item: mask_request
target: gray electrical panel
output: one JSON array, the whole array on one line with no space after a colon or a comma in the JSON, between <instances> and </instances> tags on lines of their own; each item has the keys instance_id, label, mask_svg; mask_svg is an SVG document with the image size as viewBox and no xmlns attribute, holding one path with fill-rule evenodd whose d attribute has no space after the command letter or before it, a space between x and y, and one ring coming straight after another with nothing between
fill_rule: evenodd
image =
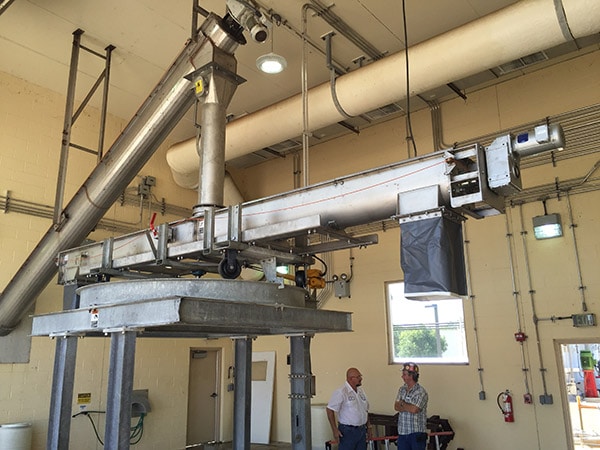
<instances>
[{"instance_id":1,"label":"gray electrical panel","mask_svg":"<svg viewBox=\"0 0 600 450\"><path fill-rule=\"evenodd\" d=\"M339 298L349 298L350 296L350 289L349 282L346 280L338 280L334 281L334 288L335 296Z\"/></svg>"}]
</instances>

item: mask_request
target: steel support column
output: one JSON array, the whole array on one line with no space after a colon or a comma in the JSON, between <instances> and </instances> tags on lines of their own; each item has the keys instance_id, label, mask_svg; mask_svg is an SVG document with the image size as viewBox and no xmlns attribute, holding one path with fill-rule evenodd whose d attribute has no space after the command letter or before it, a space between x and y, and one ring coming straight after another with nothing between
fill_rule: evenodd
<instances>
[{"instance_id":1,"label":"steel support column","mask_svg":"<svg viewBox=\"0 0 600 450\"><path fill-rule=\"evenodd\" d=\"M119 330L111 333L110 361L107 398L107 406L104 448L114 450L130 450L131 404L133 382L135 351L137 332Z\"/></svg>"},{"instance_id":2,"label":"steel support column","mask_svg":"<svg viewBox=\"0 0 600 450\"><path fill-rule=\"evenodd\" d=\"M54 225L57 227L61 220L61 216L64 194L69 146L71 137L71 128L73 120L73 115L77 72L81 42L81 36L85 31L78 29L73 32L73 38L69 76L67 91L67 96L64 119L63 134L61 144L61 149L54 210Z\"/></svg>"},{"instance_id":3,"label":"steel support column","mask_svg":"<svg viewBox=\"0 0 600 450\"><path fill-rule=\"evenodd\" d=\"M311 389L312 379L310 359L310 343L312 335L290 336L291 359L290 376L291 391L290 396L291 402L291 442L293 450L310 450L312 446L311 417L311 400L312 394Z\"/></svg>"},{"instance_id":4,"label":"steel support column","mask_svg":"<svg viewBox=\"0 0 600 450\"><path fill-rule=\"evenodd\" d=\"M108 94L110 83L111 57L113 50L117 47L110 45L105 48L105 63L103 87L102 102L100 118L99 137L97 155L97 160L99 163L103 156L104 150L104 144L106 124L106 120L108 109Z\"/></svg>"},{"instance_id":5,"label":"steel support column","mask_svg":"<svg viewBox=\"0 0 600 450\"><path fill-rule=\"evenodd\" d=\"M51 397L47 438L47 450L68 450L69 444L75 371L78 336L65 334L56 338L56 344ZM73 284L63 286L63 309L68 310L79 308L80 298L76 290L78 286Z\"/></svg>"},{"instance_id":6,"label":"steel support column","mask_svg":"<svg viewBox=\"0 0 600 450\"><path fill-rule=\"evenodd\" d=\"M56 339L55 359L54 363L53 378L46 450L68 450L70 433L75 369L78 337L74 336L63 336Z\"/></svg>"},{"instance_id":7,"label":"steel support column","mask_svg":"<svg viewBox=\"0 0 600 450\"><path fill-rule=\"evenodd\" d=\"M235 338L235 368L234 391L234 413L233 436L233 450L246 450L250 449L251 403L251 383L252 379L251 375L252 361L252 337Z\"/></svg>"},{"instance_id":8,"label":"steel support column","mask_svg":"<svg viewBox=\"0 0 600 450\"><path fill-rule=\"evenodd\" d=\"M60 229L60 224L63 219L62 214L67 171L68 154L70 146L89 153L96 153L98 162L103 158L104 138L106 123L108 95L110 76L111 55L116 46L108 45L105 49L105 56L86 47L81 44L81 37L85 32L79 28L73 32L73 40L65 112L60 158L54 209L54 226ZM71 132L74 124L101 84L103 84L103 90L99 132L98 151L71 143ZM81 104L75 113L74 108L80 49L105 60L105 67Z\"/></svg>"}]
</instances>

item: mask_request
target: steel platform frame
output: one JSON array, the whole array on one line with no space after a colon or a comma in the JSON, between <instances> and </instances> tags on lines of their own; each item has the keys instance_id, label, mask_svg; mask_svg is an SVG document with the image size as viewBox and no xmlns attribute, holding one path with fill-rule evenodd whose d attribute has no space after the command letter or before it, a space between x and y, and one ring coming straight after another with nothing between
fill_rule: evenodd
<instances>
[{"instance_id":1,"label":"steel platform frame","mask_svg":"<svg viewBox=\"0 0 600 450\"><path fill-rule=\"evenodd\" d=\"M291 392L292 450L309 450L311 446L310 399L312 395L312 375L310 369L310 340L315 333L352 331L351 313L316 309L309 307L298 306L298 298L305 298L305 291L298 287L264 282L245 282L215 279L210 280L167 279L147 281L100 283L73 290L73 286L65 286L65 306L74 305L72 309L33 317L32 336L51 336L56 339L56 346L47 450L68 450L77 349L77 338L82 337L109 337L111 341L106 405L105 448L113 450L128 450L130 446L129 438L136 341L138 337L179 337L188 338L229 337L235 340L234 426L233 450L246 450L250 448L251 391L251 357L253 340L262 335L284 335L289 337L291 358L290 375ZM197 284L198 297L176 295L163 297L160 289L148 289L158 283L164 284L163 291L188 292L191 285ZM131 294L132 283L140 287L138 298ZM141 298L151 296L148 292L153 290L159 294L158 298ZM249 298L245 291L255 298Z\"/></svg>"}]
</instances>

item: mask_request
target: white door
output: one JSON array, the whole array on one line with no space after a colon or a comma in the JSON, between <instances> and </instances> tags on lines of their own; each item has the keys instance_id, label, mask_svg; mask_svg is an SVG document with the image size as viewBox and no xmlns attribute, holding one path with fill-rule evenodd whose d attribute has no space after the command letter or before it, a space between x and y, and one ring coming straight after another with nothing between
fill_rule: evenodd
<instances>
[{"instance_id":1,"label":"white door","mask_svg":"<svg viewBox=\"0 0 600 450\"><path fill-rule=\"evenodd\" d=\"M275 361L275 352L252 352L252 358L251 415L251 442L258 444L268 444L270 440L270 434L273 396Z\"/></svg>"},{"instance_id":2,"label":"white door","mask_svg":"<svg viewBox=\"0 0 600 450\"><path fill-rule=\"evenodd\" d=\"M187 428L187 445L210 442L218 440L218 430L219 426L218 419L219 406L220 402L219 397L219 369L220 351L216 349L193 349L190 352Z\"/></svg>"}]
</instances>

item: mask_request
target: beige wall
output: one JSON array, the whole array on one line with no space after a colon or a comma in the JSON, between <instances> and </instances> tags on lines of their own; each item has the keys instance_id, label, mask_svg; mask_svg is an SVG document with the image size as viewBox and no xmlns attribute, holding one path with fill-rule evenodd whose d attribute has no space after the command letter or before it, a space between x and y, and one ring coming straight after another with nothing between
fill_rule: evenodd
<instances>
[{"instance_id":1,"label":"beige wall","mask_svg":"<svg viewBox=\"0 0 600 450\"><path fill-rule=\"evenodd\" d=\"M50 205L54 203L65 98L0 72L0 192L4 195L7 190L17 199ZM144 437L138 448L151 450L180 449L185 446L189 348L194 347L223 347L222 368L225 377L233 359L230 340L207 341L198 339L137 339L134 389L148 389L153 412L146 418ZM33 338L29 364L0 364L0 423L33 422L33 450L45 449L55 343L47 338ZM51 220L11 212L0 215L0 291L4 288L50 226ZM92 401L87 410L105 410L110 339L87 338L79 341L75 386L75 393L92 393ZM141 176L156 176L157 184L153 191L158 199L165 198L165 202L191 208L196 199L196 192L183 190L174 185L165 162L165 151L172 142L166 142L140 172ZM94 155L70 150L65 205L94 167L96 160ZM72 134L72 142L92 148L97 147L98 112L91 109L79 117ZM83 450L101 448L95 441L91 425L85 417L74 418L71 434L71 448ZM62 289L52 281L39 295L35 310L37 315L62 309ZM106 218L133 223L134 228L140 220L139 208L115 206L107 212ZM231 439L232 394L223 393L222 424L224 439ZM124 120L108 117L106 143L110 145L127 124ZM105 239L110 233L100 229L89 236L94 239ZM103 415L94 415L101 434L104 429ZM150 214L145 208L142 219L143 227L148 226ZM159 214L157 223L179 219ZM141 179L137 178L130 185L134 190ZM78 411L74 398L74 413Z\"/></svg>"},{"instance_id":2,"label":"beige wall","mask_svg":"<svg viewBox=\"0 0 600 450\"><path fill-rule=\"evenodd\" d=\"M540 322L539 335L548 393L553 395L554 405L540 405L538 398L543 390L521 235L521 208L511 208L508 215L467 221L473 300L464 303L470 364L466 366L428 365L422 367L421 381L430 393L429 414L448 418L457 435L449 448L484 449L567 449L562 398L554 344L556 340L581 339L599 340L597 328L573 328L570 321ZM353 312L353 334L316 335L312 343L312 367L317 379L317 394L312 403L326 403L332 391L343 382L346 367L357 365L365 376L364 384L374 413L393 414L393 400L401 381L398 366L388 365L384 282L402 279L399 257L399 231L381 233L379 245L354 251L354 277L351 283L351 299L330 299L325 308ZM481 91L468 93L468 101L452 100L442 104L445 143L460 141L600 102L600 54L597 52ZM565 316L581 312L579 285L566 200L548 200L548 211L561 213L565 230L563 239L536 241L532 237L531 218L544 213L541 201L522 206L534 298L537 317ZM310 158L311 182L317 182L405 158L407 152L403 118L313 148ZM600 313L598 298L600 283L595 275L600 263L600 242L596 236L600 193L594 192L571 196L576 233L589 312ZM250 168L240 186L247 198L269 195L292 187L292 162L290 158ZM258 350L278 350L275 440L289 441L288 368L283 357L289 350L289 343L282 337L258 338L254 348ZM523 171L524 186L530 186L584 176L598 159L598 154L560 163L555 167L544 166ZM512 336L518 330L509 261L506 216L512 229L519 308L523 329L529 337L524 346L529 387L535 401L533 405L524 405L525 388L520 346ZM419 154L433 152L428 112L422 111L412 117ZM515 396L515 424L505 424L496 404L496 395L508 388ZM477 327L485 401L479 401L480 386L475 348L474 327ZM334 273L348 272L348 251L335 253Z\"/></svg>"},{"instance_id":3,"label":"beige wall","mask_svg":"<svg viewBox=\"0 0 600 450\"><path fill-rule=\"evenodd\" d=\"M464 303L470 364L457 366L423 365L421 382L430 392L429 412L449 419L457 434L450 448L483 449L565 449L567 444L554 340L585 338L597 340L597 329L575 329L568 321L540 322L539 334L548 390L554 397L554 405L540 405L536 398L543 393L521 237L520 207L508 214L513 229L520 311L528 338L525 349L530 387L536 401L531 405L523 405L524 386L520 347L512 337L517 328L508 257L505 215L467 223L474 301ZM401 381L398 366L389 365L385 326L385 282L403 279L399 265L399 231L382 232L379 245L354 251L354 272L350 299L329 299L325 308L353 312L353 333L316 335L312 341L312 363L317 382L316 404L325 403L333 389L341 383L347 366L358 366L365 376L364 384L374 412L391 414L394 395ZM445 142L455 142L600 102L600 51L483 90L468 93L468 101L452 100L442 104ZM53 204L65 98L0 73L0 193L9 190L18 198L48 204ZM180 449L185 443L188 361L189 347L222 347L223 389L228 368L233 362L231 340L208 341L197 339L138 339L134 389L149 389L153 411L147 418L144 438L137 448L153 450ZM34 337L29 364L0 364L0 423L32 421L34 425L34 450L45 448L54 346L52 340ZM407 154L403 118L315 147L311 152L311 183L404 159ZM562 239L540 242L527 235L528 252L538 317L570 315L581 310L572 238L568 232ZM571 196L589 312L600 313L598 271L600 246L597 236L599 193L590 193ZM5 286L51 224L49 220L11 213L0 215L0 290ZM88 338L79 341L75 392L92 392L92 409L104 409L107 379L109 340ZM276 390L272 440L289 442L290 420L288 366L289 341L284 337L259 337L254 344L255 351L277 350ZM248 200L293 188L292 158L278 159L235 174L235 180ZM184 207L194 204L195 192L183 192L172 184L164 159L165 143L140 174L157 176L156 195ZM598 158L594 156L525 171L523 178L527 186L584 175ZM424 110L413 115L413 128L420 155L432 152L429 114ZM73 155L69 169L69 193L77 189L95 162L90 155ZM77 417L72 425L72 449L96 449L89 423ZM508 387L515 395L515 424L504 424L495 402L496 395ZM38 298L36 314L60 309L61 289L52 283ZM222 392L222 440L232 439L232 393ZM79 143L94 147L96 119L93 112L81 120ZM477 330L486 401L478 400L480 388L475 351L475 326ZM335 253L333 272L349 271L349 251ZM525 227L530 226L532 216L542 213L541 202L522 206ZM564 223L568 217L565 199L547 201L548 210L561 213ZM137 213L114 206L109 217L129 221ZM125 121L110 118L108 143L123 129ZM107 235L98 231L96 239Z\"/></svg>"}]
</instances>

